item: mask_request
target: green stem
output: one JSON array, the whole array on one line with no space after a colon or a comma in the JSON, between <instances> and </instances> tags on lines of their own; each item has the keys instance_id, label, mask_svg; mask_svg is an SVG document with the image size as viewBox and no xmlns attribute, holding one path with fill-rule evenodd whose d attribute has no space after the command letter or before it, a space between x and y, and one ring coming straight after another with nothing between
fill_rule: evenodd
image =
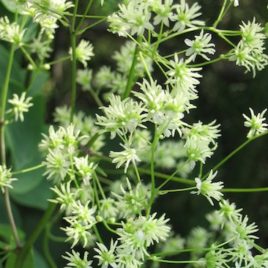
<instances>
[{"instance_id":1,"label":"green stem","mask_svg":"<svg viewBox=\"0 0 268 268\"><path fill-rule=\"evenodd\" d=\"M214 27L216 28L219 23L222 19L225 13L225 10L227 6L228 0L224 0L224 2L222 6L219 14L216 20L213 25L213 27Z\"/></svg>"},{"instance_id":2,"label":"green stem","mask_svg":"<svg viewBox=\"0 0 268 268\"><path fill-rule=\"evenodd\" d=\"M31 167L21 170L13 172L11 173L14 175L23 174L31 172L39 169L44 167L46 165L42 164L41 164Z\"/></svg>"},{"instance_id":3,"label":"green stem","mask_svg":"<svg viewBox=\"0 0 268 268\"><path fill-rule=\"evenodd\" d=\"M71 40L72 55L71 56L71 109L70 120L72 123L75 110L76 96L77 86L76 82L77 70L77 66L76 47L77 39L75 27L76 18L75 16L77 12L78 6L78 0L75 0L75 4L74 9L71 26L70 30Z\"/></svg>"},{"instance_id":4,"label":"green stem","mask_svg":"<svg viewBox=\"0 0 268 268\"><path fill-rule=\"evenodd\" d=\"M170 178L172 177L169 175L164 174L159 172L154 172L155 176L162 179L167 180L169 180L177 182L184 184L190 185L194 185L196 183L193 180L184 178L174 177ZM139 168L139 170L141 173L150 175L152 173L148 170L143 168Z\"/></svg>"},{"instance_id":5,"label":"green stem","mask_svg":"<svg viewBox=\"0 0 268 268\"><path fill-rule=\"evenodd\" d=\"M76 29L79 30L79 29L83 23L86 18L87 15L92 5L93 1L94 0L90 0L87 5L84 13Z\"/></svg>"},{"instance_id":6,"label":"green stem","mask_svg":"<svg viewBox=\"0 0 268 268\"><path fill-rule=\"evenodd\" d=\"M261 187L257 188L225 188L221 190L222 192L237 193L244 193L261 192L266 192L268 191L268 187Z\"/></svg>"},{"instance_id":7,"label":"green stem","mask_svg":"<svg viewBox=\"0 0 268 268\"><path fill-rule=\"evenodd\" d=\"M65 61L70 59L70 56L68 55L63 57L62 57L56 60L50 62L47 64L52 65L57 64Z\"/></svg>"},{"instance_id":8,"label":"green stem","mask_svg":"<svg viewBox=\"0 0 268 268\"><path fill-rule=\"evenodd\" d=\"M196 263L194 264L199 263L203 263L203 261L197 260L187 260L183 261L182 259L182 261L170 260L155 258L151 258L152 261L157 262L163 263L176 264L185 264Z\"/></svg>"},{"instance_id":9,"label":"green stem","mask_svg":"<svg viewBox=\"0 0 268 268\"><path fill-rule=\"evenodd\" d=\"M97 94L92 90L89 90L89 92L98 106L100 107L104 106L101 100Z\"/></svg>"},{"instance_id":10,"label":"green stem","mask_svg":"<svg viewBox=\"0 0 268 268\"><path fill-rule=\"evenodd\" d=\"M16 261L15 268L22 268L25 260L30 251L34 244L37 239L43 230L46 226L48 222L56 207L56 204L49 204L49 206L42 218L33 231L31 235L24 246L23 247Z\"/></svg>"},{"instance_id":11,"label":"green stem","mask_svg":"<svg viewBox=\"0 0 268 268\"><path fill-rule=\"evenodd\" d=\"M106 20L106 18L101 18L103 19L100 19L97 21L89 25L83 29L77 32L76 34L77 36L81 35L86 31L92 28Z\"/></svg>"},{"instance_id":12,"label":"green stem","mask_svg":"<svg viewBox=\"0 0 268 268\"><path fill-rule=\"evenodd\" d=\"M139 50L139 46L140 45L136 44L132 60L132 63L129 71L128 78L125 90L122 97L124 99L128 97L131 91L132 87L134 83L135 77L135 69L137 62L138 54Z\"/></svg>"},{"instance_id":13,"label":"green stem","mask_svg":"<svg viewBox=\"0 0 268 268\"><path fill-rule=\"evenodd\" d=\"M49 247L49 226L50 228L49 224L46 228L46 232L44 233L43 242L43 246L44 256L46 260L49 265L50 268L57 268L57 267L51 255Z\"/></svg>"},{"instance_id":14,"label":"green stem","mask_svg":"<svg viewBox=\"0 0 268 268\"><path fill-rule=\"evenodd\" d=\"M15 50L16 48L14 44L12 44L8 62L5 78L3 86L1 93L1 97L0 102L1 100L0 109L0 162L1 164L6 165L6 159L5 138L5 115L7 100L9 86L12 69L13 64L14 60ZM18 235L17 229L12 210L10 200L8 187L5 188L4 197L5 205L8 217L16 244L17 248L21 248L21 243L20 239Z\"/></svg>"},{"instance_id":15,"label":"green stem","mask_svg":"<svg viewBox=\"0 0 268 268\"><path fill-rule=\"evenodd\" d=\"M190 191L196 189L196 187L187 187L189 188L174 189L164 190L159 192L160 195L164 195L170 193L182 192L186 191Z\"/></svg>"},{"instance_id":16,"label":"green stem","mask_svg":"<svg viewBox=\"0 0 268 268\"><path fill-rule=\"evenodd\" d=\"M239 146L229 154L217 164L212 168L212 171L216 171L217 170L225 163L236 154L245 147L253 141L259 138L267 135L268 133L268 131L262 134L247 140ZM202 179L206 178L210 172L209 170L202 178Z\"/></svg>"}]
</instances>

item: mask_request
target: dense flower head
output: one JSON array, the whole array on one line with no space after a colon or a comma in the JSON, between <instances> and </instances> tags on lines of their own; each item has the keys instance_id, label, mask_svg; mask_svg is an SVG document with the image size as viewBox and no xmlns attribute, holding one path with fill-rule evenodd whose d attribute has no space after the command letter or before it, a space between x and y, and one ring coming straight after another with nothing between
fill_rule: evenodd
<instances>
[{"instance_id":1,"label":"dense flower head","mask_svg":"<svg viewBox=\"0 0 268 268\"><path fill-rule=\"evenodd\" d=\"M145 30L153 30L153 26L150 21L151 16L151 12L149 10L147 5L143 3L144 2L139 0L137 1L130 1L126 4L119 4L119 11L115 13L108 17L108 21L110 24L110 29L113 33L117 33L121 36L126 36L129 34L133 35L137 34L138 35L142 35Z\"/></svg>"},{"instance_id":2,"label":"dense flower head","mask_svg":"<svg viewBox=\"0 0 268 268\"><path fill-rule=\"evenodd\" d=\"M95 123L96 119L90 116L91 115L86 115L83 111L79 111L74 114L73 119L73 123L72 123L74 127L80 134L79 142L80 142L82 146L83 146L87 145L90 140L98 133L98 137L95 140L94 144L92 145L91 146L90 150L96 152L94 151L98 151L102 148L103 144L103 135L99 134L99 128ZM62 127L66 128L69 126L70 116L70 108L67 108L67 106L63 106L61 107L57 107L54 114L54 118L55 122L59 124ZM53 141L56 137L56 135L53 135ZM51 127L51 132L53 128Z\"/></svg>"},{"instance_id":3,"label":"dense flower head","mask_svg":"<svg viewBox=\"0 0 268 268\"><path fill-rule=\"evenodd\" d=\"M13 43L17 46L22 46L23 44L23 40L25 32L25 30L21 28L21 26L15 22L11 23L8 18L9 17L4 17L0 18L0 39L1 39L8 42Z\"/></svg>"},{"instance_id":4,"label":"dense flower head","mask_svg":"<svg viewBox=\"0 0 268 268\"><path fill-rule=\"evenodd\" d=\"M29 1L25 1L25 3L22 9L22 14L27 15L32 17L34 22L39 23L42 29L42 30L46 32L47 36L51 39L53 39L55 33L55 29L58 28L58 23L60 19L64 16L64 12L68 9L72 7L73 5L71 1L61 0L27 0Z\"/></svg>"},{"instance_id":5,"label":"dense flower head","mask_svg":"<svg viewBox=\"0 0 268 268\"><path fill-rule=\"evenodd\" d=\"M113 196L117 199L116 204L118 211L119 217L125 218L134 217L139 214L146 209L147 206L149 201L150 195L150 191L148 185L145 185L139 182L136 186L132 186L129 180L127 178L126 182L126 186L122 185L122 183L120 187L121 191L120 193L113 193Z\"/></svg>"},{"instance_id":6,"label":"dense flower head","mask_svg":"<svg viewBox=\"0 0 268 268\"><path fill-rule=\"evenodd\" d=\"M143 123L145 117L144 112L145 111L141 103L137 102L130 98L122 100L119 96L111 95L110 100L110 105L107 107L101 107L102 111L104 112L104 116L97 115L97 124L105 128L106 131L110 132L112 137L114 137L116 133L120 135L124 135L127 133L132 133L138 126L142 126L142 121Z\"/></svg>"},{"instance_id":7,"label":"dense flower head","mask_svg":"<svg viewBox=\"0 0 268 268\"><path fill-rule=\"evenodd\" d=\"M72 48L69 49L69 53L72 58L73 58L74 55L72 54L76 53L75 54L77 61L81 62L84 66L85 67L87 67L88 62L94 55L93 49L93 45L88 41L84 40L81 40L77 47L76 46L74 53L72 50Z\"/></svg>"},{"instance_id":8,"label":"dense flower head","mask_svg":"<svg viewBox=\"0 0 268 268\"><path fill-rule=\"evenodd\" d=\"M242 66L246 68L246 71L252 71L254 77L256 74L256 70L261 70L265 68L268 64L268 55L264 53L265 47L265 40L267 37L265 36L263 27L258 23L257 24L254 17L253 21L249 21L248 23L243 22L240 27L241 33L241 39L237 46L231 51L230 56L230 60L235 61L238 66Z\"/></svg>"},{"instance_id":9,"label":"dense flower head","mask_svg":"<svg viewBox=\"0 0 268 268\"><path fill-rule=\"evenodd\" d=\"M141 92L135 93L135 94L144 104L146 108L147 113L147 119L159 126L161 130L164 137L174 136L176 131L180 134L182 134L181 130L186 124L182 120L184 116L184 112L191 108L192 108L187 99L182 98L179 95L173 96L171 92L167 89L163 90L161 86L156 83L156 81L148 81L144 79L142 84L140 86Z\"/></svg>"},{"instance_id":10,"label":"dense flower head","mask_svg":"<svg viewBox=\"0 0 268 268\"><path fill-rule=\"evenodd\" d=\"M173 88L174 94L174 95L179 93L182 92L184 96L185 96L190 100L196 99L197 97L196 87L200 82L201 81L197 80L203 76L199 73L202 69L202 68L193 67L189 67L186 61L183 60L178 58L177 54L176 53L173 60L169 62L170 68L170 70L166 73L169 77L167 81L167 83L171 84Z\"/></svg>"},{"instance_id":11,"label":"dense flower head","mask_svg":"<svg viewBox=\"0 0 268 268\"><path fill-rule=\"evenodd\" d=\"M130 219L125 223L123 223L123 226L117 230L119 234L119 240L121 244L118 249L118 252L123 252L127 249L129 254L135 255L138 260L143 260L146 255L148 255L147 248L152 245L161 241L165 241L170 234L170 228L167 224L168 221L163 214L160 218L156 218L156 214L152 214L148 218L141 216L135 219Z\"/></svg>"}]
</instances>

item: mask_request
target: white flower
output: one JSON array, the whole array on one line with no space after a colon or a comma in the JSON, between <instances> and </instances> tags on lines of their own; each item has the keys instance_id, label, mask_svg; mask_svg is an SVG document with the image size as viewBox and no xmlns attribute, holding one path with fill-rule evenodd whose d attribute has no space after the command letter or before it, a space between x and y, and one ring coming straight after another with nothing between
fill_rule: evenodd
<instances>
[{"instance_id":1,"label":"white flower","mask_svg":"<svg viewBox=\"0 0 268 268\"><path fill-rule=\"evenodd\" d=\"M32 97L27 97L26 99L26 94L27 93L23 92L20 97L16 94L13 94L13 98L7 101L12 105L12 108L7 112L11 112L14 113L15 119L15 121L24 121L24 113L28 112L30 107L34 104L31 103Z\"/></svg>"},{"instance_id":2,"label":"white flower","mask_svg":"<svg viewBox=\"0 0 268 268\"><path fill-rule=\"evenodd\" d=\"M83 181L85 185L88 185L91 178L92 178L93 174L94 173L97 166L92 162L89 163L88 156L88 155L84 157L76 157L74 158L75 164L76 169L77 167L78 173L82 178Z\"/></svg>"},{"instance_id":3,"label":"white flower","mask_svg":"<svg viewBox=\"0 0 268 268\"><path fill-rule=\"evenodd\" d=\"M61 184L50 189L56 194L56 197L54 199L50 199L49 201L55 203L60 204L60 208L63 212L64 210L67 216L68 215L71 213L73 206L73 205L75 202L75 193L71 191L71 183L70 181L64 184Z\"/></svg>"},{"instance_id":4,"label":"white flower","mask_svg":"<svg viewBox=\"0 0 268 268\"><path fill-rule=\"evenodd\" d=\"M110 244L110 247L108 251L107 247L103 244L99 243L97 243L98 248L93 249L99 254L93 256L99 260L99 261L98 265L102 267L100 268L109 268L107 267L117 268L115 252L117 246L117 242L113 242L113 239Z\"/></svg>"},{"instance_id":5,"label":"white flower","mask_svg":"<svg viewBox=\"0 0 268 268\"><path fill-rule=\"evenodd\" d=\"M205 33L205 35L203 29L200 34L200 35L197 36L196 35L194 40L186 39L185 40L186 45L190 47L186 50L186 56L190 56L188 60L191 61L195 61L197 55L198 56L199 55L200 56L207 60L209 60L208 56L205 54L212 54L212 56L215 52L215 48L214 50L215 45L212 43L210 43L212 37L211 34Z\"/></svg>"},{"instance_id":6,"label":"white flower","mask_svg":"<svg viewBox=\"0 0 268 268\"><path fill-rule=\"evenodd\" d=\"M147 5L142 2L130 1L126 4L119 4L119 11L115 13L108 17L108 21L110 24L110 30L115 33L117 33L121 36L125 36L129 33L132 35L143 35L145 30L153 30L153 26L150 22L151 14L147 7Z\"/></svg>"},{"instance_id":7,"label":"white flower","mask_svg":"<svg viewBox=\"0 0 268 268\"><path fill-rule=\"evenodd\" d=\"M140 159L137 154L136 149L131 147L130 145L126 144L125 145L121 144L121 145L124 149L123 151L117 152L111 151L110 153L110 157L113 158L112 162L115 163L116 163L116 168L118 168L122 166L123 165L125 166L124 170L125 174L127 170L130 163L135 163L140 161Z\"/></svg>"},{"instance_id":8,"label":"white flower","mask_svg":"<svg viewBox=\"0 0 268 268\"><path fill-rule=\"evenodd\" d=\"M20 25L14 22L12 23L11 24L7 16L0 18L0 39L13 43L18 46L22 46L23 44L23 39L25 31L20 26Z\"/></svg>"},{"instance_id":9,"label":"white flower","mask_svg":"<svg viewBox=\"0 0 268 268\"><path fill-rule=\"evenodd\" d=\"M66 255L62 257L68 261L66 268L72 268L70 267L79 268L92 268L91 263L92 265L92 261L89 261L88 258L88 252L85 252L83 258L80 257L80 253L76 252L73 249L71 253L67 252L66 251Z\"/></svg>"},{"instance_id":10,"label":"white flower","mask_svg":"<svg viewBox=\"0 0 268 268\"><path fill-rule=\"evenodd\" d=\"M156 15L154 18L154 25L158 25L158 24L162 23L168 27L169 27L169 21L172 20L173 14L172 10L173 6L173 0L164 0L162 4L162 1L156 2L156 1L152 4L152 8Z\"/></svg>"},{"instance_id":11,"label":"white flower","mask_svg":"<svg viewBox=\"0 0 268 268\"><path fill-rule=\"evenodd\" d=\"M239 6L239 0L234 0L234 5L235 7Z\"/></svg>"},{"instance_id":12,"label":"white flower","mask_svg":"<svg viewBox=\"0 0 268 268\"><path fill-rule=\"evenodd\" d=\"M146 209L148 203L150 198L150 191L148 186L141 183L139 183L134 187L132 187L128 179L126 179L126 187L125 187L121 184L120 189L121 187L121 193L118 194L113 192L113 194L116 198L117 199L116 204L118 211L119 217L126 218L134 217L139 214Z\"/></svg>"},{"instance_id":13,"label":"white flower","mask_svg":"<svg viewBox=\"0 0 268 268\"><path fill-rule=\"evenodd\" d=\"M70 165L70 160L68 155L63 155L61 151L59 150L49 150L49 152L44 162L43 162L46 167L46 171L45 171L44 175L47 175L47 178L53 180L54 183L57 184L64 180L68 173Z\"/></svg>"},{"instance_id":14,"label":"white flower","mask_svg":"<svg viewBox=\"0 0 268 268\"><path fill-rule=\"evenodd\" d=\"M175 5L175 13L172 19L174 22L175 20L175 25L172 31L176 31L180 32L184 30L187 27L191 28L204 25L204 22L200 20L195 19L201 15L200 9L202 8L196 3L194 3L190 8L188 4L187 4L185 0L181 0L179 5Z\"/></svg>"},{"instance_id":15,"label":"white flower","mask_svg":"<svg viewBox=\"0 0 268 268\"><path fill-rule=\"evenodd\" d=\"M241 240L248 240L255 239L259 238L253 233L256 233L258 231L258 227L257 226L254 222L250 224L248 224L248 216L245 216L244 218L240 215L234 223L233 225L232 223L232 227L230 231L234 233L235 236L237 236L236 239Z\"/></svg>"},{"instance_id":16,"label":"white flower","mask_svg":"<svg viewBox=\"0 0 268 268\"><path fill-rule=\"evenodd\" d=\"M68 237L66 241L71 241L73 242L71 247L73 248L74 246L80 242L84 248L91 244L93 237L91 231L92 225L86 225L82 222L78 221L76 216L74 217L68 216L70 217L64 219L70 224L70 225L64 228L60 228L66 233L67 237Z\"/></svg>"},{"instance_id":17,"label":"white flower","mask_svg":"<svg viewBox=\"0 0 268 268\"><path fill-rule=\"evenodd\" d=\"M250 108L249 107L251 116L249 117L244 114L243 113L243 117L247 120L244 122L244 126L250 128L250 130L247 135L247 138L251 139L267 131L267 128L268 124L264 122L266 119L264 116L265 112L266 114L267 109L266 109L260 113L259 113L256 115L255 115L253 110Z\"/></svg>"},{"instance_id":18,"label":"white flower","mask_svg":"<svg viewBox=\"0 0 268 268\"><path fill-rule=\"evenodd\" d=\"M0 165L0 187L3 193L5 192L5 188L13 188L12 186L12 182L17 180L17 179L12 177L12 174L10 169L6 169L8 168L4 165Z\"/></svg>"},{"instance_id":19,"label":"white flower","mask_svg":"<svg viewBox=\"0 0 268 268\"><path fill-rule=\"evenodd\" d=\"M190 100L198 98L197 97L196 91L196 87L200 82L198 79L202 77L199 72L203 69L201 68L192 68L188 67L186 62L182 59L179 60L177 54L174 56L174 60L169 62L170 68L170 70L166 73L169 77L167 81L167 83L171 84L173 87L174 94L179 93L183 93L179 96L182 96Z\"/></svg>"},{"instance_id":20,"label":"white flower","mask_svg":"<svg viewBox=\"0 0 268 268\"><path fill-rule=\"evenodd\" d=\"M81 62L84 66L85 67L87 67L87 63L94 55L93 51L93 47L91 43L90 42L85 40L81 40L79 44L78 45L75 50L75 54L77 61ZM73 59L73 53L72 48L70 48L69 53Z\"/></svg>"},{"instance_id":21,"label":"white flower","mask_svg":"<svg viewBox=\"0 0 268 268\"><path fill-rule=\"evenodd\" d=\"M86 225L88 229L89 228L96 224L95 214L96 210L96 207L89 207L89 201L84 204L82 204L80 200L76 201L77 202L72 203L71 214L72 215L64 218L70 222L76 222L76 221L83 225Z\"/></svg>"},{"instance_id":22,"label":"white flower","mask_svg":"<svg viewBox=\"0 0 268 268\"><path fill-rule=\"evenodd\" d=\"M142 106L142 104L137 102L130 98L128 98L121 100L120 96L116 96L112 94L110 97L110 105L107 107L101 107L104 113L104 116L97 115L97 124L103 126L107 131L111 133L112 138L115 137L115 134L124 135L127 133L133 133L135 129L139 126L143 126L142 123L145 117L144 110L145 110Z\"/></svg>"},{"instance_id":23,"label":"white flower","mask_svg":"<svg viewBox=\"0 0 268 268\"><path fill-rule=\"evenodd\" d=\"M165 219L165 215L163 215L159 218L156 218L156 213L147 217L141 216L135 219L131 218L125 223L123 223L122 228L117 229L120 237L119 239L121 243L118 249L118 253L127 252L132 255L135 255L137 259L143 260L147 254L147 248L152 245L161 241L165 241L170 234L171 230L167 223L168 223L169 219Z\"/></svg>"},{"instance_id":24,"label":"white flower","mask_svg":"<svg viewBox=\"0 0 268 268\"><path fill-rule=\"evenodd\" d=\"M223 195L220 191L223 187L223 182L212 182L212 180L216 177L217 173L216 171L213 175L213 171L210 171L209 175L208 176L205 180L202 181L200 178L196 178L195 181L196 181L196 185L197 191L194 191L191 193L200 195L201 194L205 196L211 204L212 206L213 204L213 200L211 199L214 199L218 201L221 200L221 199Z\"/></svg>"}]
</instances>

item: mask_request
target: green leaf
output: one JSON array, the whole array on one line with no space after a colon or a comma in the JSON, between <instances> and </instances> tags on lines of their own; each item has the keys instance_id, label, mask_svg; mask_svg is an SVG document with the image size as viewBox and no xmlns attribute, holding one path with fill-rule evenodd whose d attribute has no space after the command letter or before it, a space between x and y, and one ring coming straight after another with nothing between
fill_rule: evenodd
<instances>
[{"instance_id":1,"label":"green leaf","mask_svg":"<svg viewBox=\"0 0 268 268\"><path fill-rule=\"evenodd\" d=\"M20 14L22 13L21 10L22 4L16 3L19 1L15 0L1 0L1 1L7 10L9 10L9 11L14 13L17 12Z\"/></svg>"},{"instance_id":2,"label":"green leaf","mask_svg":"<svg viewBox=\"0 0 268 268\"><path fill-rule=\"evenodd\" d=\"M46 209L48 205L48 201L46 201L52 197L52 192L50 189L50 185L48 181L47 180L43 180L41 184L38 185L30 191L26 193L22 194L12 192L11 194L13 199L18 203L24 206L45 210Z\"/></svg>"},{"instance_id":3,"label":"green leaf","mask_svg":"<svg viewBox=\"0 0 268 268\"><path fill-rule=\"evenodd\" d=\"M46 262L42 256L38 251L34 250L34 267L43 268L47 268L49 267Z\"/></svg>"},{"instance_id":4,"label":"green leaf","mask_svg":"<svg viewBox=\"0 0 268 268\"><path fill-rule=\"evenodd\" d=\"M9 246L14 247L12 246L16 247L15 241L14 241L11 227L9 226L11 225L4 224L0 224L0 236L1 240L4 240ZM20 240L24 241L25 236L24 232L19 229L17 229Z\"/></svg>"},{"instance_id":5,"label":"green leaf","mask_svg":"<svg viewBox=\"0 0 268 268\"><path fill-rule=\"evenodd\" d=\"M41 139L41 134L44 128L44 122L45 105L44 101L42 97L36 97L33 101L33 107L31 107L29 112L26 114L25 119L23 123L15 123L11 125L6 128L6 136L9 147L12 154L13 164L13 170L19 170L23 169L40 164L42 160L40 153L38 149L38 145ZM43 175L42 177L43 169L39 170L36 170L32 172L19 175L15 176L19 179L14 182L12 192L21 194L29 192L44 180Z\"/></svg>"},{"instance_id":6,"label":"green leaf","mask_svg":"<svg viewBox=\"0 0 268 268\"><path fill-rule=\"evenodd\" d=\"M12 268L16 267L15 264L16 264L16 260L18 255L12 252L7 255L9 255L7 261L5 268ZM34 263L34 258L32 250L29 255L26 258L22 267L23 268L35 268Z\"/></svg>"}]
</instances>

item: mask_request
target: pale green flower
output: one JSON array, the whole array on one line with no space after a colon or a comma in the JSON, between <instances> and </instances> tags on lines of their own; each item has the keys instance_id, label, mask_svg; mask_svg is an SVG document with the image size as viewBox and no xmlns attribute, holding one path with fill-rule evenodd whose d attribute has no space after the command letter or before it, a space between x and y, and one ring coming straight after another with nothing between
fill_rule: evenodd
<instances>
[{"instance_id":1,"label":"pale green flower","mask_svg":"<svg viewBox=\"0 0 268 268\"><path fill-rule=\"evenodd\" d=\"M140 159L135 148L132 148L130 145L126 144L125 145L121 144L124 150L122 151L117 152L111 151L109 155L113 160L111 162L116 164L116 168L118 168L122 166L124 166L124 172L126 173L130 163L136 164L136 163L140 161Z\"/></svg>"},{"instance_id":2,"label":"pale green flower","mask_svg":"<svg viewBox=\"0 0 268 268\"><path fill-rule=\"evenodd\" d=\"M86 91L91 89L92 75L92 70L88 69L82 69L77 71L77 76L76 80L78 84L82 86L82 90Z\"/></svg>"},{"instance_id":3,"label":"pale green flower","mask_svg":"<svg viewBox=\"0 0 268 268\"><path fill-rule=\"evenodd\" d=\"M131 98L127 98L123 100L118 96L111 95L110 100L110 105L107 107L101 107L102 111L104 112L104 116L97 115L97 124L102 126L106 131L111 133L112 138L115 137L115 134L124 135L127 133L132 133L137 127L141 127L146 115L144 114L145 110L142 105L142 104L136 101Z\"/></svg>"},{"instance_id":4,"label":"pale green flower","mask_svg":"<svg viewBox=\"0 0 268 268\"><path fill-rule=\"evenodd\" d=\"M117 241L115 242L114 243L112 239L111 241L109 250L104 244L98 243L97 244L98 248L94 248L94 249L97 253L97 255L93 256L99 261L98 264L101 268L109 268L107 267L117 268L116 257L115 253L117 245Z\"/></svg>"},{"instance_id":5,"label":"pale green flower","mask_svg":"<svg viewBox=\"0 0 268 268\"><path fill-rule=\"evenodd\" d=\"M196 185L197 191L194 191L191 193L200 195L201 194L205 196L207 198L211 205L213 205L213 199L220 201L223 195L220 191L223 187L223 182L212 182L212 180L216 177L217 173L216 171L213 175L213 171L210 171L209 175L208 176L205 180L201 180L200 178L196 178L195 181L196 181Z\"/></svg>"},{"instance_id":6,"label":"pale green flower","mask_svg":"<svg viewBox=\"0 0 268 268\"><path fill-rule=\"evenodd\" d=\"M263 110L262 112L255 115L253 110L250 108L249 107L251 116L249 117L244 114L243 113L243 117L247 120L244 122L244 126L250 128L250 130L247 135L247 138L251 139L259 135L260 135L266 131L267 131L268 124L264 122L266 119L264 116L265 112L266 114L267 109Z\"/></svg>"},{"instance_id":7,"label":"pale green flower","mask_svg":"<svg viewBox=\"0 0 268 268\"><path fill-rule=\"evenodd\" d=\"M204 21L202 21L197 19L201 14L200 9L202 8L196 3L194 3L190 8L188 4L185 0L181 0L179 4L175 5L175 12L173 16L172 20L175 21L175 25L172 31L176 31L180 32L184 30L186 28L192 28L204 25Z\"/></svg>"},{"instance_id":8,"label":"pale green flower","mask_svg":"<svg viewBox=\"0 0 268 268\"><path fill-rule=\"evenodd\" d=\"M1 39L8 42L13 43L18 46L22 46L23 44L23 40L25 32L25 30L21 28L22 27L18 24L14 22L12 24L9 20L7 16L0 18L0 39Z\"/></svg>"},{"instance_id":9,"label":"pale green flower","mask_svg":"<svg viewBox=\"0 0 268 268\"><path fill-rule=\"evenodd\" d=\"M93 45L88 41L84 40L81 40L77 47L76 46L75 53L74 51L77 61L81 62L84 66L85 67L87 67L87 63L94 55L93 49ZM72 58L73 58L73 53L72 48L70 48L69 53Z\"/></svg>"},{"instance_id":10,"label":"pale green flower","mask_svg":"<svg viewBox=\"0 0 268 268\"><path fill-rule=\"evenodd\" d=\"M186 50L186 56L191 56L187 59L190 61L195 61L196 57L196 56L200 56L206 60L210 60L207 54L211 54L212 56L215 52L215 48L214 50L215 45L214 44L210 42L212 38L211 34L205 33L205 35L203 29L200 33L200 35L195 36L195 38L194 40L186 39L185 40L186 45L190 47Z\"/></svg>"},{"instance_id":11,"label":"pale green flower","mask_svg":"<svg viewBox=\"0 0 268 268\"><path fill-rule=\"evenodd\" d=\"M4 194L5 190L5 188L13 188L12 186L12 182L17 180L17 179L12 177L12 174L10 169L6 169L8 168L4 165L0 165L0 186L1 190Z\"/></svg>"},{"instance_id":12,"label":"pale green flower","mask_svg":"<svg viewBox=\"0 0 268 268\"><path fill-rule=\"evenodd\" d=\"M31 103L32 97L26 97L26 93L24 92L23 92L20 97L16 94L13 94L13 98L8 100L8 101L12 106L12 108L7 112L11 112L13 113L15 117L15 121L19 121L23 122L24 120L24 113L28 112L30 107L34 105Z\"/></svg>"},{"instance_id":13,"label":"pale green flower","mask_svg":"<svg viewBox=\"0 0 268 268\"><path fill-rule=\"evenodd\" d=\"M80 257L80 253L76 252L73 249L71 253L68 252L67 251L65 256L62 257L68 261L68 262L67 266L64 268L92 268L91 263L92 265L92 261L88 260L88 252L85 252L83 257L84 258Z\"/></svg>"}]
</instances>

